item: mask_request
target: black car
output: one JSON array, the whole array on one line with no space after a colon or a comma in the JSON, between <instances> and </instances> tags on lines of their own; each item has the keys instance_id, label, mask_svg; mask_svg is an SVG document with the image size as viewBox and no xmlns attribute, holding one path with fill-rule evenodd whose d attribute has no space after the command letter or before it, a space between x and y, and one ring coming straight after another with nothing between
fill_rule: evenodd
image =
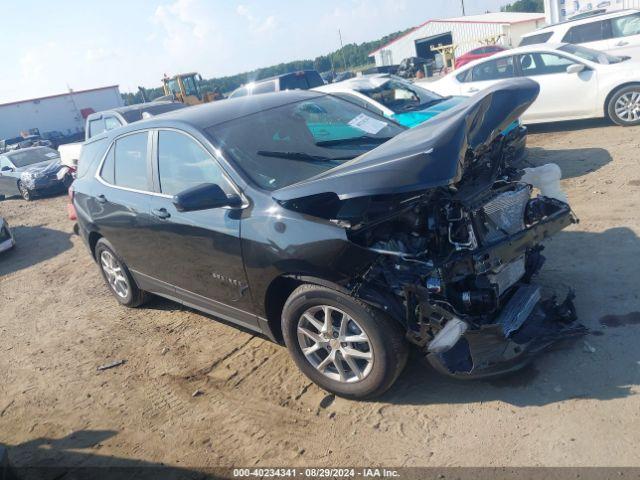
<instances>
[{"instance_id":1,"label":"black car","mask_svg":"<svg viewBox=\"0 0 640 480\"><path fill-rule=\"evenodd\" d=\"M320 74L314 70L303 70L279 75L251 82L236 89L229 96L229 98L235 98L288 90L306 90L318 87L325 83Z\"/></svg>"},{"instance_id":2,"label":"black car","mask_svg":"<svg viewBox=\"0 0 640 480\"><path fill-rule=\"evenodd\" d=\"M149 292L169 298L285 343L297 365L310 379L331 392L350 397L376 396L391 386L406 364L409 344L421 350L441 373L463 378L492 375L518 368L559 338L585 331L576 321L570 295L562 304L544 298L532 278L542 264L541 241L575 221L568 205L554 198L531 197L531 186L517 180L520 174L504 161L502 130L521 115L537 96L539 85L525 78L489 88L427 123L410 130L347 101L315 92L297 91L263 95L198 106L130 125L91 139L83 149L73 196L81 234L117 301L132 308L143 304Z\"/></svg>"},{"instance_id":3,"label":"black car","mask_svg":"<svg viewBox=\"0 0 640 480\"><path fill-rule=\"evenodd\" d=\"M37 195L43 195L63 192L71 184L71 179L67 174L60 179L58 173L62 167L58 152L48 147L29 147L11 151L0 154L0 193L7 196L20 194L25 200L31 200Z\"/></svg>"}]
</instances>

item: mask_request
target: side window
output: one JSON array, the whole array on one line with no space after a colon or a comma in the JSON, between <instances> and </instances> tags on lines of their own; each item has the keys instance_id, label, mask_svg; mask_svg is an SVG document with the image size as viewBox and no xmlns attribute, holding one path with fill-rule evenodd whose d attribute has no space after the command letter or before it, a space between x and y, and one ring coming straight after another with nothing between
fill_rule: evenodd
<instances>
[{"instance_id":1,"label":"side window","mask_svg":"<svg viewBox=\"0 0 640 480\"><path fill-rule=\"evenodd\" d=\"M610 20L611 24L612 35L614 38L635 35L640 35L640 13L636 13L620 17L614 18Z\"/></svg>"},{"instance_id":2,"label":"side window","mask_svg":"<svg viewBox=\"0 0 640 480\"><path fill-rule=\"evenodd\" d=\"M552 36L553 32L546 32L522 38L518 46L524 46L542 43L546 43Z\"/></svg>"},{"instance_id":3,"label":"side window","mask_svg":"<svg viewBox=\"0 0 640 480\"><path fill-rule=\"evenodd\" d=\"M472 81L472 69L468 69L456 75L457 80L460 82L464 83Z\"/></svg>"},{"instance_id":4,"label":"side window","mask_svg":"<svg viewBox=\"0 0 640 480\"><path fill-rule=\"evenodd\" d=\"M271 81L262 83L256 85L252 91L252 94L259 94L275 92L275 82Z\"/></svg>"},{"instance_id":5,"label":"side window","mask_svg":"<svg viewBox=\"0 0 640 480\"><path fill-rule=\"evenodd\" d=\"M606 21L597 21L571 27L565 35L562 40L564 42L577 44L602 40L608 38L606 34Z\"/></svg>"},{"instance_id":6,"label":"side window","mask_svg":"<svg viewBox=\"0 0 640 480\"><path fill-rule=\"evenodd\" d=\"M104 127L106 131L109 131L122 126L121 122L115 117L109 116L108 116L104 118Z\"/></svg>"},{"instance_id":7,"label":"side window","mask_svg":"<svg viewBox=\"0 0 640 480\"><path fill-rule=\"evenodd\" d=\"M147 191L151 190L149 184L147 172L147 144L148 135L147 131L125 136L117 139L113 151L115 158L115 185L136 190Z\"/></svg>"},{"instance_id":8,"label":"side window","mask_svg":"<svg viewBox=\"0 0 640 480\"><path fill-rule=\"evenodd\" d=\"M97 141L88 142L82 145L82 149L78 160L77 171L77 177L80 178L84 177L97 159L102 157L107 141L108 140L104 138ZM113 183L113 161L110 168L111 176L110 183ZM101 175L106 180L102 172Z\"/></svg>"},{"instance_id":9,"label":"side window","mask_svg":"<svg viewBox=\"0 0 640 480\"><path fill-rule=\"evenodd\" d=\"M473 67L471 71L472 81L487 81L511 78L514 76L513 57L503 57L482 63Z\"/></svg>"},{"instance_id":10,"label":"side window","mask_svg":"<svg viewBox=\"0 0 640 480\"><path fill-rule=\"evenodd\" d=\"M3 156L1 157L0 158L0 169L4 167L11 167L9 160L5 157Z\"/></svg>"},{"instance_id":11,"label":"side window","mask_svg":"<svg viewBox=\"0 0 640 480\"><path fill-rule=\"evenodd\" d=\"M114 148L112 145L106 156L100 172L100 177L105 181L110 184L115 184L115 167L114 152ZM83 164L84 162L82 158L84 155L84 150L86 147L83 148L83 153L79 162L79 165Z\"/></svg>"},{"instance_id":12,"label":"side window","mask_svg":"<svg viewBox=\"0 0 640 480\"><path fill-rule=\"evenodd\" d=\"M91 120L89 123L89 138L104 132L105 131L105 127L103 119L99 118L101 119Z\"/></svg>"},{"instance_id":13,"label":"side window","mask_svg":"<svg viewBox=\"0 0 640 480\"><path fill-rule=\"evenodd\" d=\"M547 75L548 74L565 73L568 66L576 62L559 55L547 53L533 53L519 56L520 63L523 75L526 76Z\"/></svg>"},{"instance_id":14,"label":"side window","mask_svg":"<svg viewBox=\"0 0 640 480\"><path fill-rule=\"evenodd\" d=\"M370 103L354 95L348 93L342 92L336 92L331 95L341 98L357 105L370 111L374 112L379 115L384 116L384 112L376 107Z\"/></svg>"},{"instance_id":15,"label":"side window","mask_svg":"<svg viewBox=\"0 0 640 480\"><path fill-rule=\"evenodd\" d=\"M248 92L247 88L243 87L233 92L232 93L229 97L230 98L235 98L247 96Z\"/></svg>"},{"instance_id":16,"label":"side window","mask_svg":"<svg viewBox=\"0 0 640 480\"><path fill-rule=\"evenodd\" d=\"M234 193L217 161L195 141L186 135L173 131L160 130L158 141L158 167L161 192L168 195L174 195L189 188L205 183L213 183L218 185L228 194Z\"/></svg>"}]
</instances>

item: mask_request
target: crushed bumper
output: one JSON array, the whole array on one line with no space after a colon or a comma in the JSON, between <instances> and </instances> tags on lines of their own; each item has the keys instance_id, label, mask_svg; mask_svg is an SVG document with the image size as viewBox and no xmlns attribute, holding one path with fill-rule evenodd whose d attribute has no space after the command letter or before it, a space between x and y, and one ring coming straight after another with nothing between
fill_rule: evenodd
<instances>
[{"instance_id":1,"label":"crushed bumper","mask_svg":"<svg viewBox=\"0 0 640 480\"><path fill-rule=\"evenodd\" d=\"M576 318L572 291L560 305L553 299L539 301L538 287L523 283L497 317L496 323L482 326L478 329L468 330L460 338L448 351L427 354L427 358L433 367L441 373L461 379L484 378L507 373L522 368L532 361L537 355L560 340L588 333L588 329L579 323Z\"/></svg>"}]
</instances>

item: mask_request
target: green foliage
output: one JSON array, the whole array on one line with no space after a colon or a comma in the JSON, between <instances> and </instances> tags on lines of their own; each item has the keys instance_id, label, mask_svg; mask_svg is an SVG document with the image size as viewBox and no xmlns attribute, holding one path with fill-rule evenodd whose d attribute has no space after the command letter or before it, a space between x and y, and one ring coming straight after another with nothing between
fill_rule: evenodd
<instances>
[{"instance_id":1,"label":"green foliage","mask_svg":"<svg viewBox=\"0 0 640 480\"><path fill-rule=\"evenodd\" d=\"M544 13L544 5L543 0L517 0L517 1L502 7L500 11L509 12L521 12Z\"/></svg>"},{"instance_id":2,"label":"green foliage","mask_svg":"<svg viewBox=\"0 0 640 480\"><path fill-rule=\"evenodd\" d=\"M284 63L229 76L209 79L203 79L200 85L203 91L213 91L217 88L221 93L229 93L245 83L299 70L312 69L322 72L330 70L341 71L364 66L371 64L371 60L368 56L370 52L389 42L408 31L406 30L387 35L378 40L356 44L347 44L342 48L328 54L317 57L313 60L300 60ZM126 105L143 102L140 92L134 93L129 92L121 94ZM155 88L146 89L147 100L152 100L163 95L162 86Z\"/></svg>"}]
</instances>

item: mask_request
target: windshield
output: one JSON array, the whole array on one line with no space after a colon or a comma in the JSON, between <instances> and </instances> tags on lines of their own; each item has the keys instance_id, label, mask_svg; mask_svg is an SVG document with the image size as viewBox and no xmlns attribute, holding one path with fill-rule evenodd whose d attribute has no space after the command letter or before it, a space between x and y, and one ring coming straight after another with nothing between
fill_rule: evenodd
<instances>
[{"instance_id":1,"label":"windshield","mask_svg":"<svg viewBox=\"0 0 640 480\"><path fill-rule=\"evenodd\" d=\"M344 100L327 95L293 103L267 110L213 127L206 130L217 144L254 183L265 190L275 190L320 174L372 149L403 131L404 128L387 119Z\"/></svg>"},{"instance_id":2,"label":"windshield","mask_svg":"<svg viewBox=\"0 0 640 480\"><path fill-rule=\"evenodd\" d=\"M621 62L623 58L607 54L603 52L572 44L566 44L558 48L559 50L567 52L589 61L601 64L612 64Z\"/></svg>"},{"instance_id":3,"label":"windshield","mask_svg":"<svg viewBox=\"0 0 640 480\"><path fill-rule=\"evenodd\" d=\"M443 100L443 97L435 93L405 81L393 78L374 88L356 88L359 92L378 102L396 113L406 112L423 108Z\"/></svg>"},{"instance_id":4,"label":"windshield","mask_svg":"<svg viewBox=\"0 0 640 480\"><path fill-rule=\"evenodd\" d=\"M26 166L59 158L58 152L52 149L45 147L36 148L27 150L23 150L12 152L8 157L12 164L17 168L21 168Z\"/></svg>"}]
</instances>

